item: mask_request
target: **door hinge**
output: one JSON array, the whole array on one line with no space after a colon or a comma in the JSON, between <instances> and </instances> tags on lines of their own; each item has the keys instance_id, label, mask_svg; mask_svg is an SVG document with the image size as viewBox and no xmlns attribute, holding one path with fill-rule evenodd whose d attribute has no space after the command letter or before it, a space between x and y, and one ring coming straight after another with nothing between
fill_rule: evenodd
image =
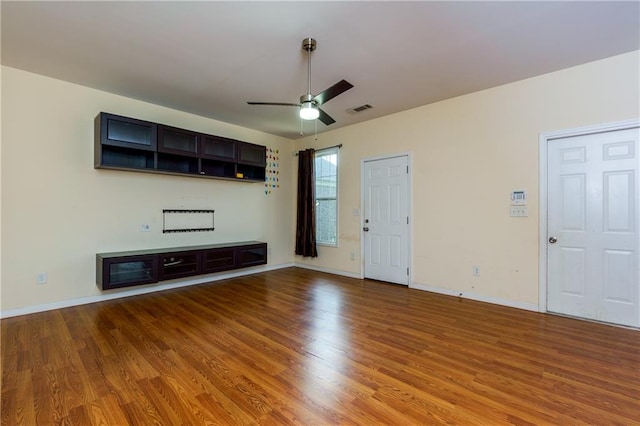
<instances>
[{"instance_id":1,"label":"door hinge","mask_svg":"<svg viewBox=\"0 0 640 426\"><path fill-rule=\"evenodd\" d=\"M409 224L409 217L407 217L406 223Z\"/></svg>"},{"instance_id":2,"label":"door hinge","mask_svg":"<svg viewBox=\"0 0 640 426\"><path fill-rule=\"evenodd\" d=\"M409 268L407 268L407 276L409 276Z\"/></svg>"},{"instance_id":3,"label":"door hinge","mask_svg":"<svg viewBox=\"0 0 640 426\"><path fill-rule=\"evenodd\" d=\"M407 164L406 168L406 172L408 175L409 171L409 167Z\"/></svg>"}]
</instances>

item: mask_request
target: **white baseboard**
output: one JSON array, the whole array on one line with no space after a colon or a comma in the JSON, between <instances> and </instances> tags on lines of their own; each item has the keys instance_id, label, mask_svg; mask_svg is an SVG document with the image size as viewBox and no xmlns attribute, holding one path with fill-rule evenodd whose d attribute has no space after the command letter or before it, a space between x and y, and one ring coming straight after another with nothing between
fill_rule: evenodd
<instances>
[{"instance_id":1,"label":"white baseboard","mask_svg":"<svg viewBox=\"0 0 640 426\"><path fill-rule=\"evenodd\" d=\"M433 286L417 283L411 283L410 288L432 292L440 294L452 296L483 302L509 307L536 312L540 312L537 304L516 301L477 294L473 293L458 291L452 289Z\"/></svg>"},{"instance_id":2,"label":"white baseboard","mask_svg":"<svg viewBox=\"0 0 640 426\"><path fill-rule=\"evenodd\" d=\"M192 279L149 285L141 287L133 287L122 290L109 290L99 295L72 299L8 310L0 312L0 318L6 318L52 310L104 301L151 293L210 282L214 282L237 277L249 275L295 266L293 263L258 266L245 269L237 270L231 272L202 276Z\"/></svg>"},{"instance_id":3,"label":"white baseboard","mask_svg":"<svg viewBox=\"0 0 640 426\"><path fill-rule=\"evenodd\" d=\"M358 279L364 279L359 273L354 273L341 270L334 269L316 266L307 264L299 263L295 263L293 266L301 268L306 269L337 275Z\"/></svg>"},{"instance_id":4,"label":"white baseboard","mask_svg":"<svg viewBox=\"0 0 640 426\"><path fill-rule=\"evenodd\" d=\"M0 318L6 318L64 308L139 295L162 291L166 290L228 279L291 267L297 267L357 279L363 278L360 274L334 269L299 263L286 263L284 264L259 266L230 272L204 276L200 276L194 279L176 281L140 287L134 287L122 290L111 290L99 295L72 299L8 310L0 312ZM409 287L415 289L474 300L484 302L531 311L538 312L538 305L529 303L497 298L471 293L465 293L450 289L417 283L412 283Z\"/></svg>"}]
</instances>

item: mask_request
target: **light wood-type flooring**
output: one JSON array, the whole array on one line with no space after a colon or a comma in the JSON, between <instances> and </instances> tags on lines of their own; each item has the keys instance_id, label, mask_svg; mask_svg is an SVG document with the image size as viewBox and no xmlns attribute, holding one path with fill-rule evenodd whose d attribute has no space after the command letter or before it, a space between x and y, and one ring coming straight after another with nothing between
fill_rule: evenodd
<instances>
[{"instance_id":1,"label":"light wood-type flooring","mask_svg":"<svg viewBox=\"0 0 640 426\"><path fill-rule=\"evenodd\" d=\"M374 281L352 279L295 268L290 268L234 279L2 320L2 425L205 425L289 425L379 424L542 425L640 425L640 331L485 304Z\"/></svg>"}]
</instances>

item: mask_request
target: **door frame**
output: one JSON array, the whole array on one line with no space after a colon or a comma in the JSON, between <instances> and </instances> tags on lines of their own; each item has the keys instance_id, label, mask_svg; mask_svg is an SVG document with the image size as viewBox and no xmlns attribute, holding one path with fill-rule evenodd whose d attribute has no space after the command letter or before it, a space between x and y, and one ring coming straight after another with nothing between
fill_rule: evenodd
<instances>
[{"instance_id":1,"label":"door frame","mask_svg":"<svg viewBox=\"0 0 640 426\"><path fill-rule=\"evenodd\" d=\"M360 168L360 226L359 230L360 240L360 278L365 279L365 251L363 231L364 223L365 193L365 163L373 161L390 159L400 157L407 157L407 162L409 169L407 176L408 183L407 194L407 210L409 217L409 221L407 233L407 263L409 268L408 283L407 288L413 288L413 276L414 270L412 253L413 245L412 241L413 229L413 206L412 202L413 196L413 168L412 153L409 151L393 154L362 158Z\"/></svg>"},{"instance_id":2,"label":"door frame","mask_svg":"<svg viewBox=\"0 0 640 426\"><path fill-rule=\"evenodd\" d=\"M540 133L539 136L539 312L547 312L547 296L548 284L547 275L548 261L547 257L548 195L547 189L548 179L548 171L547 167L548 159L548 144L557 139L623 130L631 129L640 127L640 119L631 119L622 121L586 126L576 128Z\"/></svg>"}]
</instances>

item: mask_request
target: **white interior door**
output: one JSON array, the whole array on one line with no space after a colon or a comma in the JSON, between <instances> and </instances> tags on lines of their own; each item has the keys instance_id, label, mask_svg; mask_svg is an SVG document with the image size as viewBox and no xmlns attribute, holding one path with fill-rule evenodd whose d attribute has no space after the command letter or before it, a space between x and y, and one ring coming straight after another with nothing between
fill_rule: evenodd
<instances>
[{"instance_id":1,"label":"white interior door","mask_svg":"<svg viewBox=\"0 0 640 426\"><path fill-rule=\"evenodd\" d=\"M409 284L409 259L408 190L409 180L407 155L385 159L366 161L363 168L364 177L363 182L364 197L363 220L364 264L364 277L404 285Z\"/></svg>"},{"instance_id":2,"label":"white interior door","mask_svg":"<svg viewBox=\"0 0 640 426\"><path fill-rule=\"evenodd\" d=\"M639 165L638 154L639 128L622 130L556 139L548 141L547 236L547 311L630 326L640 326L639 219L638 208L639 192L638 177Z\"/></svg>"}]
</instances>

